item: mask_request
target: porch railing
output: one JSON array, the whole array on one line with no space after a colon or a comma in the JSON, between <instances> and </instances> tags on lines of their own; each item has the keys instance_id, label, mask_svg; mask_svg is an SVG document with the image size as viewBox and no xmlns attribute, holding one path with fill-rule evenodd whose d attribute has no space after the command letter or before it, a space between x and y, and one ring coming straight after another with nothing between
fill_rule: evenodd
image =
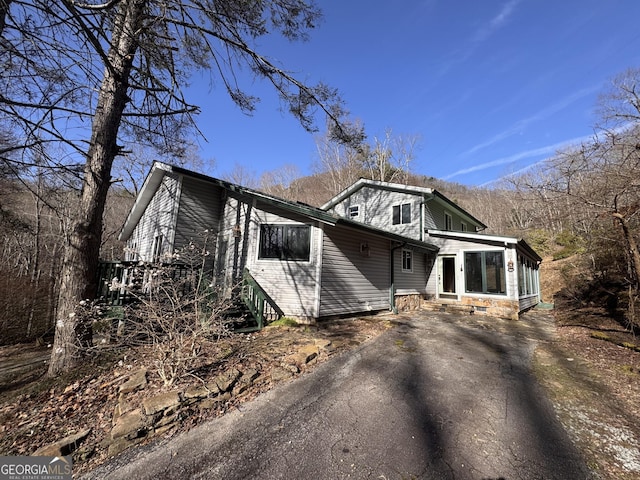
<instances>
[{"instance_id":1,"label":"porch railing","mask_svg":"<svg viewBox=\"0 0 640 480\"><path fill-rule=\"evenodd\" d=\"M257 322L257 326L254 330L262 329L268 321L274 321L284 316L283 312L274 301L262 288L245 268L243 274L242 289L241 296L245 304Z\"/></svg>"},{"instance_id":2,"label":"porch railing","mask_svg":"<svg viewBox=\"0 0 640 480\"><path fill-rule=\"evenodd\" d=\"M96 298L110 306L124 306L144 294L144 278L149 276L155 268L148 266L140 266L138 262L132 261L123 261L121 262L100 262L97 278L98 288ZM262 329L267 323L277 320L285 314L245 268L243 273L240 298L256 321L256 326L236 329L236 331L243 332L256 331ZM182 278L187 272L187 267L177 264L168 269L170 277L174 280Z\"/></svg>"}]
</instances>

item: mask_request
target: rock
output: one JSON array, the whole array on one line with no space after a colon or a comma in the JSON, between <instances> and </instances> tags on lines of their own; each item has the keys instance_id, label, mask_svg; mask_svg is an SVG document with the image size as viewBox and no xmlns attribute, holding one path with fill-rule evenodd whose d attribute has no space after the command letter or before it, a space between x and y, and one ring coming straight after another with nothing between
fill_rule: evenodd
<instances>
[{"instance_id":1,"label":"rock","mask_svg":"<svg viewBox=\"0 0 640 480\"><path fill-rule=\"evenodd\" d=\"M156 430L162 427L168 426L173 424L177 422L182 419L181 418L176 411L171 413L171 414L160 418L154 425L154 427Z\"/></svg>"},{"instance_id":2,"label":"rock","mask_svg":"<svg viewBox=\"0 0 640 480\"><path fill-rule=\"evenodd\" d=\"M76 450L82 440L83 440L88 436L91 431L89 428L78 433L66 437L51 444L41 447L34 452L32 456L66 456Z\"/></svg>"},{"instance_id":3,"label":"rock","mask_svg":"<svg viewBox=\"0 0 640 480\"><path fill-rule=\"evenodd\" d=\"M109 443L108 448L108 456L114 456L120 453L128 448L141 442L142 440L141 438L130 440L126 438L122 437L117 439L116 439Z\"/></svg>"},{"instance_id":4,"label":"rock","mask_svg":"<svg viewBox=\"0 0 640 480\"><path fill-rule=\"evenodd\" d=\"M332 350L332 344L331 340L325 339L315 339L315 344L319 349L324 350Z\"/></svg>"},{"instance_id":5,"label":"rock","mask_svg":"<svg viewBox=\"0 0 640 480\"><path fill-rule=\"evenodd\" d=\"M241 372L234 368L232 368L216 377L215 382L219 389L223 392L229 391L241 375Z\"/></svg>"},{"instance_id":6,"label":"rock","mask_svg":"<svg viewBox=\"0 0 640 480\"><path fill-rule=\"evenodd\" d=\"M111 432L111 438L115 440L122 437L129 439L134 439L144 434L147 428L147 418L140 409L135 409L120 416L117 420Z\"/></svg>"},{"instance_id":7,"label":"rock","mask_svg":"<svg viewBox=\"0 0 640 480\"><path fill-rule=\"evenodd\" d=\"M299 349L297 353L290 355L285 358L285 363L293 364L299 366L305 365L317 357L318 353L318 347L315 345L305 345Z\"/></svg>"},{"instance_id":8,"label":"rock","mask_svg":"<svg viewBox=\"0 0 640 480\"><path fill-rule=\"evenodd\" d=\"M211 382L206 385L206 387L210 392L210 396L215 396L221 393L221 391L217 384L215 382Z\"/></svg>"},{"instance_id":9,"label":"rock","mask_svg":"<svg viewBox=\"0 0 640 480\"><path fill-rule=\"evenodd\" d=\"M169 424L171 425L166 425L155 429L155 435L159 435L158 436L168 432L170 430L174 428L175 428L176 425L174 424Z\"/></svg>"},{"instance_id":10,"label":"rock","mask_svg":"<svg viewBox=\"0 0 640 480\"><path fill-rule=\"evenodd\" d=\"M270 376L271 376L272 381L277 382L291 378L294 374L294 373L287 369L280 367L275 367L271 372Z\"/></svg>"},{"instance_id":11,"label":"rock","mask_svg":"<svg viewBox=\"0 0 640 480\"><path fill-rule=\"evenodd\" d=\"M120 392L118 402L114 408L112 420L112 424L114 425L119 417L125 413L134 409L130 402L128 402L126 398L126 394Z\"/></svg>"},{"instance_id":12,"label":"rock","mask_svg":"<svg viewBox=\"0 0 640 480\"><path fill-rule=\"evenodd\" d=\"M178 392L169 392L147 398L143 401L144 414L148 415L152 415L159 412L179 406L181 402L180 396Z\"/></svg>"},{"instance_id":13,"label":"rock","mask_svg":"<svg viewBox=\"0 0 640 480\"><path fill-rule=\"evenodd\" d=\"M184 393L185 399L204 398L208 397L210 393L210 389L205 385L201 385L197 386L193 386L188 388ZM218 390L217 384L215 389Z\"/></svg>"},{"instance_id":14,"label":"rock","mask_svg":"<svg viewBox=\"0 0 640 480\"><path fill-rule=\"evenodd\" d=\"M214 397L207 398L198 403L198 406L203 409L208 409L212 408L216 406L220 403L230 400L232 396L230 392L225 392L224 394Z\"/></svg>"},{"instance_id":15,"label":"rock","mask_svg":"<svg viewBox=\"0 0 640 480\"><path fill-rule=\"evenodd\" d=\"M133 373L125 383L120 386L119 392L124 393L128 393L132 392L136 390L145 388L147 384L146 373L147 375L147 370L143 368Z\"/></svg>"},{"instance_id":16,"label":"rock","mask_svg":"<svg viewBox=\"0 0 640 480\"><path fill-rule=\"evenodd\" d=\"M255 379L259 377L260 374L258 370L252 368L244 371L242 375L239 379L233 391L234 395L238 395L242 393L248 389L253 383Z\"/></svg>"},{"instance_id":17,"label":"rock","mask_svg":"<svg viewBox=\"0 0 640 480\"><path fill-rule=\"evenodd\" d=\"M261 373L257 370L252 368L244 371L240 380L241 383L245 383L249 384L253 382L260 374Z\"/></svg>"}]
</instances>

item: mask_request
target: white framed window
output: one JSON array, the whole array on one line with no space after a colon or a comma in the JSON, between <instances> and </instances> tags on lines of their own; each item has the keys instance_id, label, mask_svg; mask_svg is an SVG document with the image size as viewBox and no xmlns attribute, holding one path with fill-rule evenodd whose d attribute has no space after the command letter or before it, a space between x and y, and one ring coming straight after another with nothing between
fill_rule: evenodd
<instances>
[{"instance_id":1,"label":"white framed window","mask_svg":"<svg viewBox=\"0 0 640 480\"><path fill-rule=\"evenodd\" d=\"M160 261L163 250L163 235L158 233L154 238L152 249L152 262L157 263Z\"/></svg>"},{"instance_id":2,"label":"white framed window","mask_svg":"<svg viewBox=\"0 0 640 480\"><path fill-rule=\"evenodd\" d=\"M411 223L411 204L409 203L398 205L394 205L392 208L392 225L407 224Z\"/></svg>"},{"instance_id":3,"label":"white framed window","mask_svg":"<svg viewBox=\"0 0 640 480\"><path fill-rule=\"evenodd\" d=\"M464 253L465 271L465 288L467 293L497 294L502 295L506 294L506 279L504 255L504 251L473 251Z\"/></svg>"},{"instance_id":4,"label":"white framed window","mask_svg":"<svg viewBox=\"0 0 640 480\"><path fill-rule=\"evenodd\" d=\"M349 218L356 218L360 216L360 206L358 205L353 205L348 207L348 214Z\"/></svg>"},{"instance_id":5,"label":"white framed window","mask_svg":"<svg viewBox=\"0 0 640 480\"><path fill-rule=\"evenodd\" d=\"M444 224L445 222L444 229L446 231L451 231L453 226L452 216L449 212L444 212Z\"/></svg>"},{"instance_id":6,"label":"white framed window","mask_svg":"<svg viewBox=\"0 0 640 480\"><path fill-rule=\"evenodd\" d=\"M461 222L461 231L463 232L467 232L468 230L468 228L467 223L463 222Z\"/></svg>"},{"instance_id":7,"label":"white framed window","mask_svg":"<svg viewBox=\"0 0 640 480\"><path fill-rule=\"evenodd\" d=\"M410 250L403 249L402 252L402 271L405 272L412 272L413 270L413 252Z\"/></svg>"}]
</instances>

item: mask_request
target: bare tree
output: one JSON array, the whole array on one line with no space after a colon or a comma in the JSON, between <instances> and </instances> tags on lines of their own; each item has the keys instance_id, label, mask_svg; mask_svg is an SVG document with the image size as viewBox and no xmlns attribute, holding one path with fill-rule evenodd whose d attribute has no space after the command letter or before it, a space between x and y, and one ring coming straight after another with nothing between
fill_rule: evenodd
<instances>
[{"instance_id":1,"label":"bare tree","mask_svg":"<svg viewBox=\"0 0 640 480\"><path fill-rule=\"evenodd\" d=\"M609 90L600 96L600 108L601 122L591 142L560 152L532 171L514 180L518 189L537 201L538 211L546 214L547 225L557 232L568 228L586 238L589 242L593 266L604 276L615 272L629 288L629 306L630 322L639 325L635 315L635 303L640 296L640 175L640 69L629 70L614 79Z\"/></svg>"},{"instance_id":2,"label":"bare tree","mask_svg":"<svg viewBox=\"0 0 640 480\"><path fill-rule=\"evenodd\" d=\"M382 181L402 183L407 183L412 169L412 164L415 159L415 152L419 143L419 137L414 135L394 135L392 129L386 129L383 138L374 137L373 143L366 152L363 158L364 166L368 173L370 179Z\"/></svg>"},{"instance_id":3,"label":"bare tree","mask_svg":"<svg viewBox=\"0 0 640 480\"><path fill-rule=\"evenodd\" d=\"M255 49L255 39L274 31L291 40L304 40L321 15L314 3L301 0L269 0L262 2L195 0L188 2L173 0L62 0L55 2L38 0L4 1L0 6L2 48L0 57L0 121L6 121L21 140L19 147L21 156L13 163L22 167L42 166L39 158L46 158L46 167L76 174L80 188L79 206L75 215L62 266L55 339L49 375L55 375L71 368L78 362L78 342L90 342L90 325L77 316L80 301L93 297L96 287L95 277L101 240L104 208L115 158L126 150L124 142L140 142L154 146L164 154L183 155L188 144L185 140L194 129L192 117L199 108L188 102L181 89L194 69L209 71L241 109L249 113L254 110L258 99L246 93L238 83L238 69L247 66L254 75L271 83L291 112L306 129L313 130L316 111L328 118L335 136L347 142L351 133L341 125L342 106L335 90L323 84L308 86Z\"/></svg>"},{"instance_id":4,"label":"bare tree","mask_svg":"<svg viewBox=\"0 0 640 480\"><path fill-rule=\"evenodd\" d=\"M337 143L330 134L316 138L318 160L314 168L316 174L327 181L326 188L335 194L346 188L360 178L391 182L407 183L411 176L412 165L419 142L419 137L410 135L394 135L391 129L387 129L382 138L374 137L372 143L361 142L356 145ZM354 125L354 130L364 131L362 125L356 121Z\"/></svg>"}]
</instances>

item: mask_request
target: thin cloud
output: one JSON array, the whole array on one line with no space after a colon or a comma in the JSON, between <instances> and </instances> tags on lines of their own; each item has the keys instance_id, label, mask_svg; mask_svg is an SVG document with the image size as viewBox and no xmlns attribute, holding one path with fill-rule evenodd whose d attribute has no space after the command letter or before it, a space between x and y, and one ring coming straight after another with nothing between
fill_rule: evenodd
<instances>
[{"instance_id":1,"label":"thin cloud","mask_svg":"<svg viewBox=\"0 0 640 480\"><path fill-rule=\"evenodd\" d=\"M478 43L484 41L505 24L513 14L518 4L521 3L521 0L511 0L503 6L501 10L489 23L478 30L474 37L474 42Z\"/></svg>"},{"instance_id":2,"label":"thin cloud","mask_svg":"<svg viewBox=\"0 0 640 480\"><path fill-rule=\"evenodd\" d=\"M481 143L474 146L460 155L467 156L485 148L495 144L509 137L519 133L530 124L543 120L567 107L574 102L599 90L600 85L594 85L578 91L561 99L557 102L543 109L531 116L520 120L510 127Z\"/></svg>"},{"instance_id":3,"label":"thin cloud","mask_svg":"<svg viewBox=\"0 0 640 480\"><path fill-rule=\"evenodd\" d=\"M450 60L441 66L436 76L443 77L455 66L463 63L471 57L481 43L486 40L506 24L508 20L513 14L517 6L523 0L511 0L504 5L498 14L489 21L488 24L482 26L475 32L471 38L471 45L464 51L456 52L448 57Z\"/></svg>"},{"instance_id":4,"label":"thin cloud","mask_svg":"<svg viewBox=\"0 0 640 480\"><path fill-rule=\"evenodd\" d=\"M524 159L550 155L565 148L593 140L593 135L588 135L568 140L551 145L546 146L535 149L528 150L495 160L459 170L443 178L444 180L448 180L454 177L491 168L516 162Z\"/></svg>"}]
</instances>

